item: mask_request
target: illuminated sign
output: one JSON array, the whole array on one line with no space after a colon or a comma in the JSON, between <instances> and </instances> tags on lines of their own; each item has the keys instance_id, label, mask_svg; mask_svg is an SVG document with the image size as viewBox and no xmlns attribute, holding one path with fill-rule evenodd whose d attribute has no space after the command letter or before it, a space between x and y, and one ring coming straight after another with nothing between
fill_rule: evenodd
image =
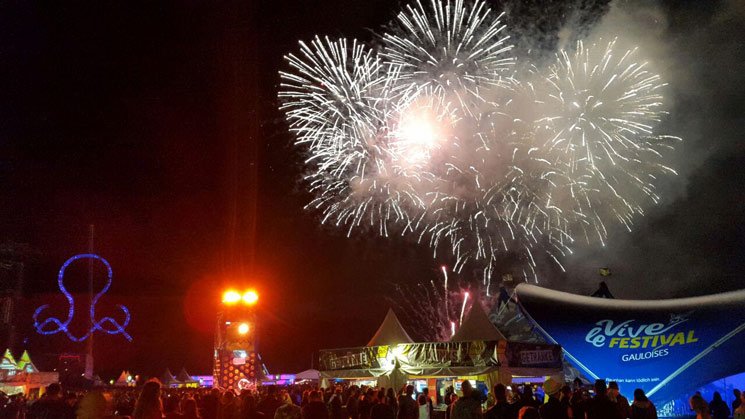
<instances>
[{"instance_id":1,"label":"illuminated sign","mask_svg":"<svg viewBox=\"0 0 745 419\"><path fill-rule=\"evenodd\" d=\"M745 290L711 296L671 300L647 301L630 301L583 297L523 284L517 287L518 301L524 314L531 318L548 340L563 347L567 359L591 379L604 379L618 382L621 392L629 396L640 387L656 402L665 402L718 378L745 371L745 361L739 353L745 343ZM527 355L528 361L541 359L541 354Z\"/></svg>"},{"instance_id":2,"label":"illuminated sign","mask_svg":"<svg viewBox=\"0 0 745 419\"><path fill-rule=\"evenodd\" d=\"M133 340L125 329L130 321L131 317L128 309L122 305L117 305L124 314L124 321L120 323L112 317L104 317L97 320L96 305L111 286L113 275L112 268L106 259L94 254L79 254L68 259L61 267L58 274L58 286L68 303L68 311L67 316L63 321L53 316L40 321L39 318L43 311L48 308L49 304L42 305L36 309L33 315L34 327L39 334L50 335L63 332L72 341L81 343L97 331L104 332L112 335L121 334L129 341ZM103 289L93 296L88 312L90 328L83 336L75 336L69 329L75 314L74 308L75 304L73 296L67 290L63 282L65 271L69 265L80 259L94 259L99 261L107 268L107 281Z\"/></svg>"}]
</instances>

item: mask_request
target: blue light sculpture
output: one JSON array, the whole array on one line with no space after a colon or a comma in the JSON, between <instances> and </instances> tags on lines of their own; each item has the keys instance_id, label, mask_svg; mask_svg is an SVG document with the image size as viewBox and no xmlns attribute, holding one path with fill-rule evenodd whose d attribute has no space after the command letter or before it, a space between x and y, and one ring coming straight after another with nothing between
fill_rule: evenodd
<instances>
[{"instance_id":1,"label":"blue light sculpture","mask_svg":"<svg viewBox=\"0 0 745 419\"><path fill-rule=\"evenodd\" d=\"M131 319L129 310L124 305L117 305L123 312L125 316L123 323L121 324L111 317L104 317L100 320L96 320L96 305L101 297L108 291L112 283L113 271L107 260L95 254L79 254L68 259L61 267L58 274L58 287L67 300L69 305L67 317L64 321L54 317L50 317L40 322L38 318L42 311L49 307L48 303L37 308L33 315L34 325L37 332L43 335L50 335L62 332L66 334L71 341L82 342L98 330L111 335L122 334L128 341L132 341L132 337L125 330ZM103 289L93 297L89 310L91 328L82 336L78 337L70 332L69 326L74 316L74 299L64 286L63 280L65 271L68 266L79 259L95 259L104 264L107 270L107 282ZM51 324L53 328L47 328Z\"/></svg>"}]
</instances>

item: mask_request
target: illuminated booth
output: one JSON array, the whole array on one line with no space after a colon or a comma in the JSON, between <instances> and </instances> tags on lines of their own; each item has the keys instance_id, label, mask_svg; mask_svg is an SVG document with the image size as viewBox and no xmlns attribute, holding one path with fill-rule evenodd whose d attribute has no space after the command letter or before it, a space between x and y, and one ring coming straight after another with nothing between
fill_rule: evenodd
<instances>
[{"instance_id":1,"label":"illuminated booth","mask_svg":"<svg viewBox=\"0 0 745 419\"><path fill-rule=\"evenodd\" d=\"M3 357L0 361L0 391L8 395L23 394L28 397L34 398L40 396L48 385L58 382L59 378L59 374L55 372L40 372L31 360L28 353L25 350L17 362L8 348L4 353Z\"/></svg>"},{"instance_id":2,"label":"illuminated booth","mask_svg":"<svg viewBox=\"0 0 745 419\"><path fill-rule=\"evenodd\" d=\"M218 316L215 340L213 366L214 386L238 391L254 387L264 376L263 365L257 351L256 329L257 327L255 307L259 297L255 291L249 290L242 293L229 289L223 296L222 303L222 309Z\"/></svg>"},{"instance_id":3,"label":"illuminated booth","mask_svg":"<svg viewBox=\"0 0 745 419\"><path fill-rule=\"evenodd\" d=\"M404 330L393 311L389 310L384 321L367 346L354 348L325 350L320 351L320 376L326 380L333 379L355 380L363 384L398 389L407 382L438 391L445 385L453 385L458 390L463 379L480 382L488 388L499 382L510 383L513 374L526 374L543 377L562 374L561 348L557 345L534 343L508 342L500 332L489 321L482 307L476 304L472 307L462 326L450 342L435 342L415 343Z\"/></svg>"},{"instance_id":4,"label":"illuminated booth","mask_svg":"<svg viewBox=\"0 0 745 419\"><path fill-rule=\"evenodd\" d=\"M745 290L692 298L641 301L605 299L574 295L522 283L516 289L518 303L523 313L531 319L549 342L561 344L566 358L589 378L596 379L600 378L618 382L621 393L631 396L636 388L641 388L660 407L682 394L693 390L717 379L745 371L745 357L741 356L745 343Z\"/></svg>"}]
</instances>

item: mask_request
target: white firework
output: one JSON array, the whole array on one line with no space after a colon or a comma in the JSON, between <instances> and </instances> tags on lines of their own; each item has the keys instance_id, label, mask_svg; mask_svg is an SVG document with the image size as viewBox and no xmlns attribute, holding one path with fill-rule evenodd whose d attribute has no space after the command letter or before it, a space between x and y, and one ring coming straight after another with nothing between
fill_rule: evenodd
<instances>
[{"instance_id":1,"label":"white firework","mask_svg":"<svg viewBox=\"0 0 745 419\"><path fill-rule=\"evenodd\" d=\"M476 113L484 101L483 93L500 84L503 75L507 73L515 60L506 54L513 48L504 32L505 27L500 20L502 16L495 13L481 0L477 0L472 3L461 0L449 1L431 0L427 8L418 0L414 6L408 6L397 17L383 37L384 46L382 54L386 60L401 69L397 88L407 90L424 90L460 107L466 113Z\"/></svg>"}]
</instances>

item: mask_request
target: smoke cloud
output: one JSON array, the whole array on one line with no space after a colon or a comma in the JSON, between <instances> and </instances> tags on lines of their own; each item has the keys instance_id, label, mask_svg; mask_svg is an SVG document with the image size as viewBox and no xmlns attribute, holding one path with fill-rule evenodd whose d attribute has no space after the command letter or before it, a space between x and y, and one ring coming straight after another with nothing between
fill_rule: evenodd
<instances>
[{"instance_id":1,"label":"smoke cloud","mask_svg":"<svg viewBox=\"0 0 745 419\"><path fill-rule=\"evenodd\" d=\"M658 186L663 202L638 219L631 233L617 225L610 234L607 247L581 246L567 260L567 274L548 272L549 286L579 293L591 293L600 280L605 280L618 298L655 298L704 294L741 288L745 232L741 225L745 211L743 200L743 122L745 58L743 39L745 32L745 5L736 1L719 2L655 3L640 1L619 1L611 4L609 10L587 34L587 39L619 37L622 42L637 45L668 83L666 94L670 115L660 127L663 131L683 138L683 143L678 145L672 163L680 175L659 180ZM575 31L566 27L558 32L560 40L573 38ZM598 268L608 266L613 275L602 278L598 275Z\"/></svg>"}]
</instances>

